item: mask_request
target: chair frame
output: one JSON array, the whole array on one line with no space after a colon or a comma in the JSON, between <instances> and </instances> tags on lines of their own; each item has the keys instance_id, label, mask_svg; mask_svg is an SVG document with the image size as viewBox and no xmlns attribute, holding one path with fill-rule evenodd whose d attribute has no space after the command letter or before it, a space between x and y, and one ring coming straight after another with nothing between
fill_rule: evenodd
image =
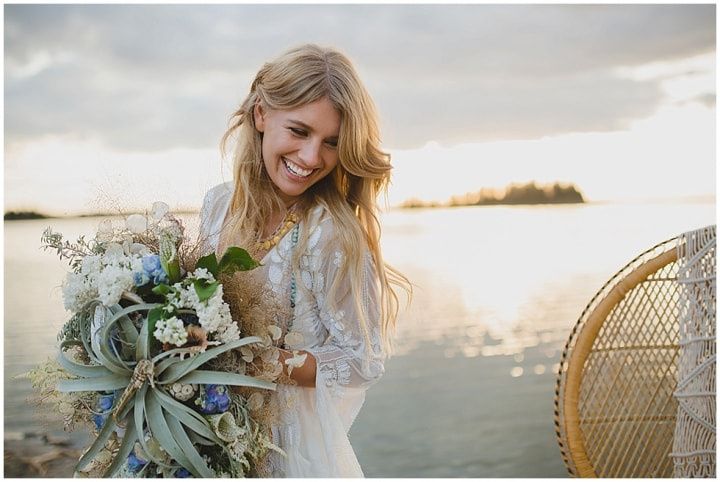
<instances>
[{"instance_id":1,"label":"chair frame","mask_svg":"<svg viewBox=\"0 0 720 482\"><path fill-rule=\"evenodd\" d=\"M571 476L590 477L597 477L596 471L588 457L580 424L580 417L578 405L585 363L592 350L595 341L607 317L629 292L652 275L678 259L677 244L679 237L673 237L645 251L628 263L620 270L602 287L588 304L575 325L564 348L557 376L555 395L555 417L556 434L564 462ZM638 262L649 255L653 257L637 266Z\"/></svg>"}]
</instances>

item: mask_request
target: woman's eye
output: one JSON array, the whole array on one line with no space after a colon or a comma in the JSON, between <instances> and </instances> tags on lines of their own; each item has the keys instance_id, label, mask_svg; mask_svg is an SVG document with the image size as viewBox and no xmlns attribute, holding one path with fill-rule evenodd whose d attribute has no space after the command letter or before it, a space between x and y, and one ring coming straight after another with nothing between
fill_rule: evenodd
<instances>
[{"instance_id":1,"label":"woman's eye","mask_svg":"<svg viewBox=\"0 0 720 482\"><path fill-rule=\"evenodd\" d=\"M291 127L290 130L294 135L301 137L305 137L307 134L303 129L295 128Z\"/></svg>"},{"instance_id":2,"label":"woman's eye","mask_svg":"<svg viewBox=\"0 0 720 482\"><path fill-rule=\"evenodd\" d=\"M336 141L327 141L326 144L327 145L332 148L334 149L337 148L338 142Z\"/></svg>"}]
</instances>

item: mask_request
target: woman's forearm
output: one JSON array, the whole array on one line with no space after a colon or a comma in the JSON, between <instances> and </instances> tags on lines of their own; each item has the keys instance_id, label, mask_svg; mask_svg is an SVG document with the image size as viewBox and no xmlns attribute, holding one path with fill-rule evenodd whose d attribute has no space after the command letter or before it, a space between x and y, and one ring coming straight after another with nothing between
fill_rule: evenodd
<instances>
[{"instance_id":1,"label":"woman's forearm","mask_svg":"<svg viewBox=\"0 0 720 482\"><path fill-rule=\"evenodd\" d=\"M303 350L296 351L301 355L306 355L304 363L300 366L293 367L291 371L285 361L294 357L291 351L280 349L280 360L283 366L283 373L287 375L292 379L297 382L298 386L309 387L315 387L317 366L315 357L310 353Z\"/></svg>"}]
</instances>

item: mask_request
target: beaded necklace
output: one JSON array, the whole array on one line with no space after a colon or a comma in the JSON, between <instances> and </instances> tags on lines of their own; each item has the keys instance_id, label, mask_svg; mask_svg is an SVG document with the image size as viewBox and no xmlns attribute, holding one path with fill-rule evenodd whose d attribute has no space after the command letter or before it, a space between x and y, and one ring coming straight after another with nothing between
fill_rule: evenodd
<instances>
[{"instance_id":1,"label":"beaded necklace","mask_svg":"<svg viewBox=\"0 0 720 482\"><path fill-rule=\"evenodd\" d=\"M299 219L296 213L294 212L292 207L286 214L285 216L274 232L269 236L263 240L258 241L255 246L258 251L268 251L274 247L294 225L296 225Z\"/></svg>"},{"instance_id":2,"label":"beaded necklace","mask_svg":"<svg viewBox=\"0 0 720 482\"><path fill-rule=\"evenodd\" d=\"M289 319L286 333L290 333L293 325L294 317L294 309L296 305L296 299L297 293L296 280L294 271L293 270L291 275L290 292L290 306L293 311L290 320ZM296 224L291 235L292 247L294 248L297 244L299 236L299 224ZM289 348L285 342L282 346L286 349Z\"/></svg>"}]
</instances>

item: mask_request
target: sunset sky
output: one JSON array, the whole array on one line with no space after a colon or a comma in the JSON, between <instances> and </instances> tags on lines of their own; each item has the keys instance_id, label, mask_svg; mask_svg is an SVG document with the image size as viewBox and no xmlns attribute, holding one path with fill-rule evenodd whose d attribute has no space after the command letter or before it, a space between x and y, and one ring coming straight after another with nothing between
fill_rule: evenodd
<instances>
[{"instance_id":1,"label":"sunset sky","mask_svg":"<svg viewBox=\"0 0 720 482\"><path fill-rule=\"evenodd\" d=\"M230 114L249 90L250 81L263 62L291 47L308 41L337 47L353 59L380 111L384 147L392 154L396 171L389 198L391 206L411 197L442 200L452 195L529 180L575 182L592 202L715 196L715 5L248 5L4 5L5 158L5 210L35 209L59 216L112 208L143 208L160 199L177 209L198 209L206 189L231 177L229 166L221 160L218 145Z\"/></svg>"}]
</instances>

